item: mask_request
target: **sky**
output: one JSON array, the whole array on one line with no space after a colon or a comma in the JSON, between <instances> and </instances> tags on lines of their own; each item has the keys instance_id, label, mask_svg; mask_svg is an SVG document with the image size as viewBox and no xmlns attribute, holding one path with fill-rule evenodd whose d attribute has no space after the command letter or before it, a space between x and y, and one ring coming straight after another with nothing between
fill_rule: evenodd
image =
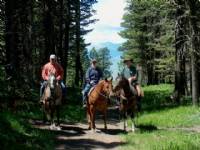
<instances>
[{"instance_id":1,"label":"sky","mask_svg":"<svg viewBox=\"0 0 200 150\"><path fill-rule=\"evenodd\" d=\"M94 19L100 19L96 23L89 26L89 28L93 28L93 31L88 34L85 36L86 42L86 43L90 43L92 44L88 48L94 47L98 45L102 45L102 43L106 43L108 42L116 44L120 44L124 42L125 40L121 38L118 34L122 29L120 26L124 12L124 9L126 5L126 0L98 0L98 3L94 5L94 9L97 11L95 16L94 14ZM113 64L111 67L111 69L113 77L117 77L116 76L118 72L118 62L120 61L121 53L116 50L113 52L111 52L111 57L112 57L111 61Z\"/></svg>"},{"instance_id":2,"label":"sky","mask_svg":"<svg viewBox=\"0 0 200 150\"><path fill-rule=\"evenodd\" d=\"M125 4L125 0L98 0L98 3L94 5L94 9L98 11L94 17L94 18L99 19L99 21L89 27L95 29L87 35L86 36L86 42L90 43L93 45L97 45L100 43L109 42L118 43L122 43L124 40L118 34L120 30L122 30L121 26L120 28L120 24L122 21L122 17L124 13Z\"/></svg>"}]
</instances>

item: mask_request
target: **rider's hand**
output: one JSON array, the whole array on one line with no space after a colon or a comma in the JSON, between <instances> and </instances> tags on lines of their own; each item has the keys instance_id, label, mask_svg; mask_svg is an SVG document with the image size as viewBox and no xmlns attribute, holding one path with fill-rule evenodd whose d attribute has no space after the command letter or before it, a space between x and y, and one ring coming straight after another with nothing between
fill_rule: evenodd
<instances>
[{"instance_id":1,"label":"rider's hand","mask_svg":"<svg viewBox=\"0 0 200 150\"><path fill-rule=\"evenodd\" d=\"M136 76L134 76L133 75L132 80L136 80Z\"/></svg>"},{"instance_id":2,"label":"rider's hand","mask_svg":"<svg viewBox=\"0 0 200 150\"><path fill-rule=\"evenodd\" d=\"M90 84L94 84L94 81L90 81Z\"/></svg>"},{"instance_id":3,"label":"rider's hand","mask_svg":"<svg viewBox=\"0 0 200 150\"><path fill-rule=\"evenodd\" d=\"M136 76L133 76L128 79L129 83L132 83L132 81L136 80Z\"/></svg>"},{"instance_id":4,"label":"rider's hand","mask_svg":"<svg viewBox=\"0 0 200 150\"><path fill-rule=\"evenodd\" d=\"M60 75L56 77L56 80L59 80L57 81L61 80L61 76Z\"/></svg>"}]
</instances>

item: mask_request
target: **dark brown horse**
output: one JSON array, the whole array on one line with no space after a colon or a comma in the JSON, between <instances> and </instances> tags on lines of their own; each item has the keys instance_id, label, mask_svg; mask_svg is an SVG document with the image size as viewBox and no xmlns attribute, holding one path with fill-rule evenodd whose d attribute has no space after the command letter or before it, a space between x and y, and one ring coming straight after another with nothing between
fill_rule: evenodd
<instances>
[{"instance_id":1,"label":"dark brown horse","mask_svg":"<svg viewBox=\"0 0 200 150\"><path fill-rule=\"evenodd\" d=\"M50 120L51 126L50 124L50 129L55 129L60 130L59 112L59 108L61 104L62 96L62 91L61 87L56 79L55 75L51 74L49 77L49 81L48 79L47 84L42 97L43 101L43 106L44 120L46 117L44 116L47 116L47 119ZM56 111L57 119L57 127L55 126L54 121L54 115Z\"/></svg>"},{"instance_id":2,"label":"dark brown horse","mask_svg":"<svg viewBox=\"0 0 200 150\"><path fill-rule=\"evenodd\" d=\"M124 123L124 129L126 132L127 124L127 117L129 116L131 117L132 125L131 127L133 132L134 132L135 128L134 122L134 118L138 110L137 100L137 96L135 96L131 90L130 86L129 85L129 81L125 78L124 77L119 75L116 79L116 81L115 85L113 89L113 91L117 97L118 101L119 99L119 104L120 116L122 116Z\"/></svg>"},{"instance_id":3,"label":"dark brown horse","mask_svg":"<svg viewBox=\"0 0 200 150\"><path fill-rule=\"evenodd\" d=\"M95 87L93 91L89 94L88 98L87 107L87 114L89 126L89 129L93 129L94 132L95 130L95 115L96 111L100 111L103 115L104 123L104 128L107 129L106 118L107 109L108 105L109 97L112 93L112 79L109 80L107 79L100 81Z\"/></svg>"}]
</instances>

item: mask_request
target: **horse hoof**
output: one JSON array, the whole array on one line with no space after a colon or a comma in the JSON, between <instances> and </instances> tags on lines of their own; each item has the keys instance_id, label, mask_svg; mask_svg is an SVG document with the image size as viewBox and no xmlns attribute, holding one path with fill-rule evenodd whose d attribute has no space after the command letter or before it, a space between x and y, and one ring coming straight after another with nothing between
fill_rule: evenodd
<instances>
[{"instance_id":1,"label":"horse hoof","mask_svg":"<svg viewBox=\"0 0 200 150\"><path fill-rule=\"evenodd\" d=\"M132 128L131 131L134 132L135 132L135 128Z\"/></svg>"},{"instance_id":2,"label":"horse hoof","mask_svg":"<svg viewBox=\"0 0 200 150\"><path fill-rule=\"evenodd\" d=\"M49 128L50 130L54 130L54 128L52 124Z\"/></svg>"},{"instance_id":3,"label":"horse hoof","mask_svg":"<svg viewBox=\"0 0 200 150\"><path fill-rule=\"evenodd\" d=\"M56 129L57 131L61 131L61 127L59 126L57 126Z\"/></svg>"},{"instance_id":4,"label":"horse hoof","mask_svg":"<svg viewBox=\"0 0 200 150\"><path fill-rule=\"evenodd\" d=\"M96 129L92 129L88 132L92 133L96 133Z\"/></svg>"}]
</instances>

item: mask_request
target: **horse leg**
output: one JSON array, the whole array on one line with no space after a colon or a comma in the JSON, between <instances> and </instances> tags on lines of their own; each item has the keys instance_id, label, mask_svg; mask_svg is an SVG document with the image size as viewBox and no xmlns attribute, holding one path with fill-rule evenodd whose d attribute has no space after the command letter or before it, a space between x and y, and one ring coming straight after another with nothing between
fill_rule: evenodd
<instances>
[{"instance_id":1,"label":"horse leg","mask_svg":"<svg viewBox=\"0 0 200 150\"><path fill-rule=\"evenodd\" d=\"M128 125L127 120L127 112L125 110L123 114L124 124L124 130L125 132Z\"/></svg>"},{"instance_id":2,"label":"horse leg","mask_svg":"<svg viewBox=\"0 0 200 150\"><path fill-rule=\"evenodd\" d=\"M134 119L135 121L134 116L134 112L132 112L131 115L131 131L134 132L135 130L135 122Z\"/></svg>"},{"instance_id":3,"label":"horse leg","mask_svg":"<svg viewBox=\"0 0 200 150\"><path fill-rule=\"evenodd\" d=\"M43 123L45 124L47 120L47 118L45 110L45 105L43 103L42 107L43 119Z\"/></svg>"},{"instance_id":4,"label":"horse leg","mask_svg":"<svg viewBox=\"0 0 200 150\"><path fill-rule=\"evenodd\" d=\"M57 126L60 126L60 110L59 112L60 108L59 106L56 106L56 110L57 120Z\"/></svg>"},{"instance_id":5,"label":"horse leg","mask_svg":"<svg viewBox=\"0 0 200 150\"><path fill-rule=\"evenodd\" d=\"M90 110L90 105L88 105L87 108L87 118L89 126L88 128L90 131L91 127L91 119L90 115L91 117Z\"/></svg>"},{"instance_id":6,"label":"horse leg","mask_svg":"<svg viewBox=\"0 0 200 150\"><path fill-rule=\"evenodd\" d=\"M54 112L53 108L51 108L50 113L50 121L51 119L50 123L51 121L50 129L54 129L55 125L54 122Z\"/></svg>"},{"instance_id":7,"label":"horse leg","mask_svg":"<svg viewBox=\"0 0 200 150\"><path fill-rule=\"evenodd\" d=\"M94 131L95 131L95 110L94 105L90 105L90 114L91 126Z\"/></svg>"},{"instance_id":8,"label":"horse leg","mask_svg":"<svg viewBox=\"0 0 200 150\"><path fill-rule=\"evenodd\" d=\"M103 116L104 124L104 129L107 130L107 125L106 121L107 117L107 113L105 109Z\"/></svg>"},{"instance_id":9,"label":"horse leg","mask_svg":"<svg viewBox=\"0 0 200 150\"><path fill-rule=\"evenodd\" d=\"M57 121L56 128L57 130L61 130L60 123L60 107L58 106L56 106L56 111Z\"/></svg>"}]
</instances>

